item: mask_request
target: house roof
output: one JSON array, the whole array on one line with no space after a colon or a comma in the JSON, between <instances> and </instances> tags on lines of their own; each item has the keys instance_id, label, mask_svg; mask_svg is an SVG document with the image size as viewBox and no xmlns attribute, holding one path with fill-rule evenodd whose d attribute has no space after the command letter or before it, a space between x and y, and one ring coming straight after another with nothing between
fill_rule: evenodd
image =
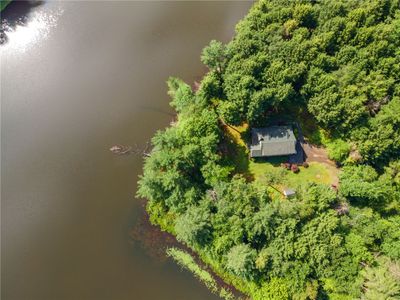
<instances>
[{"instance_id":1,"label":"house roof","mask_svg":"<svg viewBox=\"0 0 400 300\"><path fill-rule=\"evenodd\" d=\"M251 157L262 157L273 156L290 155L296 153L296 138L294 134L291 126L270 126L272 127L260 128L252 128L252 142L250 146L250 153Z\"/></svg>"}]
</instances>

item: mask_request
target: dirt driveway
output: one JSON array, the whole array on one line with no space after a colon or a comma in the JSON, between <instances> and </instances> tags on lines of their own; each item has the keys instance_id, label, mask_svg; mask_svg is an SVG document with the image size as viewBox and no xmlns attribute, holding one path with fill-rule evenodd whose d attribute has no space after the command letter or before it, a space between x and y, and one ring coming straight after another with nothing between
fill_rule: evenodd
<instances>
[{"instance_id":1,"label":"dirt driveway","mask_svg":"<svg viewBox=\"0 0 400 300\"><path fill-rule=\"evenodd\" d=\"M324 164L330 171L332 178L332 184L338 186L339 184L339 180L338 173L339 175L339 170L336 165L335 162L329 159L328 156L327 150L324 148L315 146L310 144L306 142L305 142L301 144L304 152L304 157L306 162L316 162Z\"/></svg>"},{"instance_id":2,"label":"dirt driveway","mask_svg":"<svg viewBox=\"0 0 400 300\"><path fill-rule=\"evenodd\" d=\"M325 148L316 146L309 143L305 140L300 127L296 122L295 125L298 129L298 143L297 147L302 148L303 152L303 157L304 161L309 162L316 162L320 163L325 164L328 169L330 169L333 179L331 184L338 186L339 184L339 180L338 176L339 170L336 165L335 162L329 159L327 150Z\"/></svg>"},{"instance_id":3,"label":"dirt driveway","mask_svg":"<svg viewBox=\"0 0 400 300\"><path fill-rule=\"evenodd\" d=\"M328 164L332 166L336 167L336 165L333 161L328 158L328 154L326 149L321 147L318 147L310 144L307 142L302 143L302 145L305 156L305 160L308 162L314 162L312 161Z\"/></svg>"}]
</instances>

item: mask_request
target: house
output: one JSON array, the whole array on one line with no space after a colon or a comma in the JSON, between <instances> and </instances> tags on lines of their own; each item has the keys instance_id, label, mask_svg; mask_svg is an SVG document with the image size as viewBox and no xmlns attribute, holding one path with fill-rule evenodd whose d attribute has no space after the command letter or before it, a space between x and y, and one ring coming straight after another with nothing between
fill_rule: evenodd
<instances>
[{"instance_id":1,"label":"house","mask_svg":"<svg viewBox=\"0 0 400 300\"><path fill-rule=\"evenodd\" d=\"M291 126L270 126L272 127L260 128L253 128L251 131L252 137L252 141L250 147L250 157L259 157L282 156L296 154L296 138L294 134Z\"/></svg>"}]
</instances>

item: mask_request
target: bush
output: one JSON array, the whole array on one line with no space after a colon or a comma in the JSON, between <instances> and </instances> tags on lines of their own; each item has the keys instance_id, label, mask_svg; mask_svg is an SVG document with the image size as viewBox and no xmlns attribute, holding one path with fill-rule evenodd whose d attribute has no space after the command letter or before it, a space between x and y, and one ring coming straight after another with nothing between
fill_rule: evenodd
<instances>
[{"instance_id":1,"label":"bush","mask_svg":"<svg viewBox=\"0 0 400 300\"><path fill-rule=\"evenodd\" d=\"M205 245L209 241L211 233L210 222L209 224L210 215L208 210L200 207L193 206L188 209L186 213L178 217L175 226L175 230L177 235L177 239L186 243L191 246L200 245Z\"/></svg>"},{"instance_id":2,"label":"bush","mask_svg":"<svg viewBox=\"0 0 400 300\"><path fill-rule=\"evenodd\" d=\"M328 156L330 159L340 163L344 161L345 161L349 154L351 149L351 146L346 142L340 139L337 140L329 144L328 145Z\"/></svg>"},{"instance_id":3,"label":"bush","mask_svg":"<svg viewBox=\"0 0 400 300\"><path fill-rule=\"evenodd\" d=\"M275 300L285 300L289 299L289 289L288 287L290 283L288 282L284 279L274 277L268 282L263 283L260 289L255 293L254 298L256 300L262 300L266 299Z\"/></svg>"},{"instance_id":4,"label":"bush","mask_svg":"<svg viewBox=\"0 0 400 300\"><path fill-rule=\"evenodd\" d=\"M281 167L286 169L289 170L291 169L291 164L289 163L281 163Z\"/></svg>"},{"instance_id":5,"label":"bush","mask_svg":"<svg viewBox=\"0 0 400 300\"><path fill-rule=\"evenodd\" d=\"M286 169L288 168L284 167L284 169L278 168L271 169L271 170L266 173L266 182L269 184L275 184L279 185L281 183L287 172Z\"/></svg>"},{"instance_id":6,"label":"bush","mask_svg":"<svg viewBox=\"0 0 400 300\"><path fill-rule=\"evenodd\" d=\"M292 164L290 168L293 173L298 173L300 170L298 166L296 165L298 164Z\"/></svg>"},{"instance_id":7,"label":"bush","mask_svg":"<svg viewBox=\"0 0 400 300\"><path fill-rule=\"evenodd\" d=\"M233 246L227 255L227 262L226 267L236 275L248 279L252 279L254 274L255 266L255 262L257 254L256 250L251 248L248 244L243 244Z\"/></svg>"}]
</instances>

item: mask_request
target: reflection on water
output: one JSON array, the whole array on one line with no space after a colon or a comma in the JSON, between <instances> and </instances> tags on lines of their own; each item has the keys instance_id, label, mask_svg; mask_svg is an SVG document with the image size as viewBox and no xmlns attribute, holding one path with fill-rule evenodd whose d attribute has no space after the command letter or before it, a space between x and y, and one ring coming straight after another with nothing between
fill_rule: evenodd
<instances>
[{"instance_id":1,"label":"reflection on water","mask_svg":"<svg viewBox=\"0 0 400 300\"><path fill-rule=\"evenodd\" d=\"M163 263L167 261L167 256L165 255L167 248L176 246L181 247L181 246L177 241L171 234L164 232L160 231L159 228L151 224L148 216L145 212L145 206L146 204L144 200L141 201L142 210L135 223L131 229L130 233L131 243L136 243L141 246L147 255L148 255L157 262Z\"/></svg>"},{"instance_id":2,"label":"reflection on water","mask_svg":"<svg viewBox=\"0 0 400 300\"><path fill-rule=\"evenodd\" d=\"M33 46L40 40L46 39L51 29L57 24L57 20L62 13L61 9L54 11L38 11L35 9L43 4L43 1L13 1L5 10L1 15L0 43L1 45L8 44L7 47L13 48L13 51L20 51L25 52L28 48Z\"/></svg>"},{"instance_id":3,"label":"reflection on water","mask_svg":"<svg viewBox=\"0 0 400 300\"><path fill-rule=\"evenodd\" d=\"M202 48L212 39L226 41L232 37L235 22L245 14L251 2L205 1L48 1L11 17L12 8L21 4L17 0L7 8L4 18L8 15L7 42L1 46L1 291L0 299L7 300L218 300L204 286L169 260L163 263L153 257L162 255L169 240L142 220L143 208L135 198L137 177L142 173L143 161L139 155L116 156L109 151L111 144L145 145L157 130L166 127L173 119L165 82L170 75L177 76L192 84L205 70L199 59Z\"/></svg>"}]
</instances>

